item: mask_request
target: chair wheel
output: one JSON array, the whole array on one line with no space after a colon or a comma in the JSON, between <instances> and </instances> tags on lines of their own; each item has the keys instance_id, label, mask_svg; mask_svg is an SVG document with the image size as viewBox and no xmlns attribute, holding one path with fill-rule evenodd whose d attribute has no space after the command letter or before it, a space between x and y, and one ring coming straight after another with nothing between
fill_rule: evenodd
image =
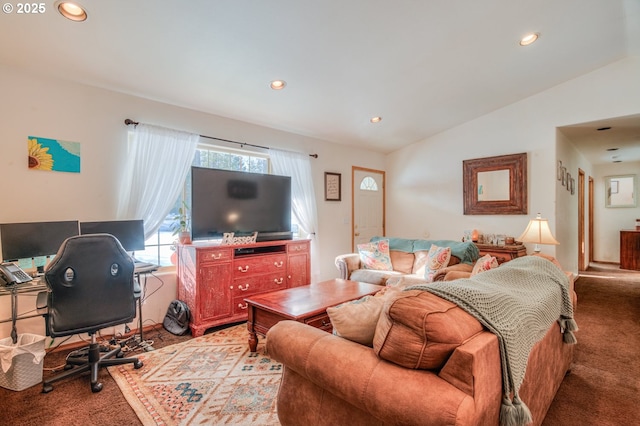
<instances>
[{"instance_id":1,"label":"chair wheel","mask_svg":"<svg viewBox=\"0 0 640 426\"><path fill-rule=\"evenodd\" d=\"M43 384L42 394L43 393L48 393L52 391L53 390L53 386L50 384Z\"/></svg>"},{"instance_id":2,"label":"chair wheel","mask_svg":"<svg viewBox=\"0 0 640 426\"><path fill-rule=\"evenodd\" d=\"M143 362L139 360L134 363L134 369L138 369L142 368L144 364L143 363Z\"/></svg>"},{"instance_id":3,"label":"chair wheel","mask_svg":"<svg viewBox=\"0 0 640 426\"><path fill-rule=\"evenodd\" d=\"M92 383L91 385L91 389L93 393L96 393L101 391L103 387L102 383L98 382L99 383Z\"/></svg>"},{"instance_id":4,"label":"chair wheel","mask_svg":"<svg viewBox=\"0 0 640 426\"><path fill-rule=\"evenodd\" d=\"M116 355L116 358L122 358L124 357L124 353L121 349Z\"/></svg>"},{"instance_id":5,"label":"chair wheel","mask_svg":"<svg viewBox=\"0 0 640 426\"><path fill-rule=\"evenodd\" d=\"M64 369L65 370L69 370L75 367L73 366L75 365L69 364L65 364Z\"/></svg>"}]
</instances>

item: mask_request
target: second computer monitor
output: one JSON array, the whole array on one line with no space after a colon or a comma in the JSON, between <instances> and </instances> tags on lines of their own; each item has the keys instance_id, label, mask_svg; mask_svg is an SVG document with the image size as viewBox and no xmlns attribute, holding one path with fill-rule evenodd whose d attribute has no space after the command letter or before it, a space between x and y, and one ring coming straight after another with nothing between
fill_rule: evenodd
<instances>
[{"instance_id":1,"label":"second computer monitor","mask_svg":"<svg viewBox=\"0 0 640 426\"><path fill-rule=\"evenodd\" d=\"M118 221L82 222L80 222L80 231L81 235L88 234L107 233L115 236L120 242L125 250L129 252L142 251L145 249L145 244L143 220L120 220Z\"/></svg>"}]
</instances>

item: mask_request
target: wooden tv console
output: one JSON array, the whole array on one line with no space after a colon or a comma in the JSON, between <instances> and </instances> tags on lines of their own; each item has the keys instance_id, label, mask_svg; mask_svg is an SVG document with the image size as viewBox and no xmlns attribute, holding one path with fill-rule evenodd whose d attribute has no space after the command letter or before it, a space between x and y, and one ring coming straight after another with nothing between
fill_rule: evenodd
<instances>
[{"instance_id":1,"label":"wooden tv console","mask_svg":"<svg viewBox=\"0 0 640 426\"><path fill-rule=\"evenodd\" d=\"M177 282L179 299L187 303L191 312L190 334L195 337L202 336L207 329L221 325L248 320L247 304L243 299L252 295L310 284L310 240L304 240L286 240L237 245L203 244L178 245Z\"/></svg>"}]
</instances>

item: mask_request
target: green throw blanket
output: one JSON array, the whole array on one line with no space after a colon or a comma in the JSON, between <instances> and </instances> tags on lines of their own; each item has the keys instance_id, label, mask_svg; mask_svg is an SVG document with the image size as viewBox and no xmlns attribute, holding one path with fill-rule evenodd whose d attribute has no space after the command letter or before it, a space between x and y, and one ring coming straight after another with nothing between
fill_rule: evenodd
<instances>
[{"instance_id":1,"label":"green throw blanket","mask_svg":"<svg viewBox=\"0 0 640 426\"><path fill-rule=\"evenodd\" d=\"M564 335L564 342L571 344L577 343L572 332L578 329L573 317L573 310L568 278L558 267L548 260L535 256L526 256L515 259L496 268L476 275L470 278L444 282L437 282L409 287L405 290L425 290L456 304L473 316L490 331L498 337L501 355L503 390L504 396L500 417L502 426L524 425L532 421L530 410L519 398L518 391L523 381L530 352L534 345L544 337L554 321L559 321ZM510 396L513 391L513 402Z\"/></svg>"}]
</instances>

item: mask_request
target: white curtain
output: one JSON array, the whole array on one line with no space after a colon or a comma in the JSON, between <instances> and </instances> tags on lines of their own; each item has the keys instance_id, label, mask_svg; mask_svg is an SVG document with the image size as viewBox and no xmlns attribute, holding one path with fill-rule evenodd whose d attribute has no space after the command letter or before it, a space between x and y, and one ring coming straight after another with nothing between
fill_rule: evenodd
<instances>
[{"instance_id":1,"label":"white curtain","mask_svg":"<svg viewBox=\"0 0 640 426\"><path fill-rule=\"evenodd\" d=\"M316 201L311 170L310 156L307 154L298 153L274 149L270 149L269 153L271 160L274 174L291 177L292 195L292 212L296 220L307 238L311 239L311 282L319 282L319 260L317 226L317 214Z\"/></svg>"},{"instance_id":2,"label":"white curtain","mask_svg":"<svg viewBox=\"0 0 640 426\"><path fill-rule=\"evenodd\" d=\"M150 125L138 124L133 131L133 136L129 142L129 149L118 204L118 217L122 219L144 219L145 238L148 238L157 231L175 203L183 188L184 182L191 166L199 139L199 135Z\"/></svg>"}]
</instances>

